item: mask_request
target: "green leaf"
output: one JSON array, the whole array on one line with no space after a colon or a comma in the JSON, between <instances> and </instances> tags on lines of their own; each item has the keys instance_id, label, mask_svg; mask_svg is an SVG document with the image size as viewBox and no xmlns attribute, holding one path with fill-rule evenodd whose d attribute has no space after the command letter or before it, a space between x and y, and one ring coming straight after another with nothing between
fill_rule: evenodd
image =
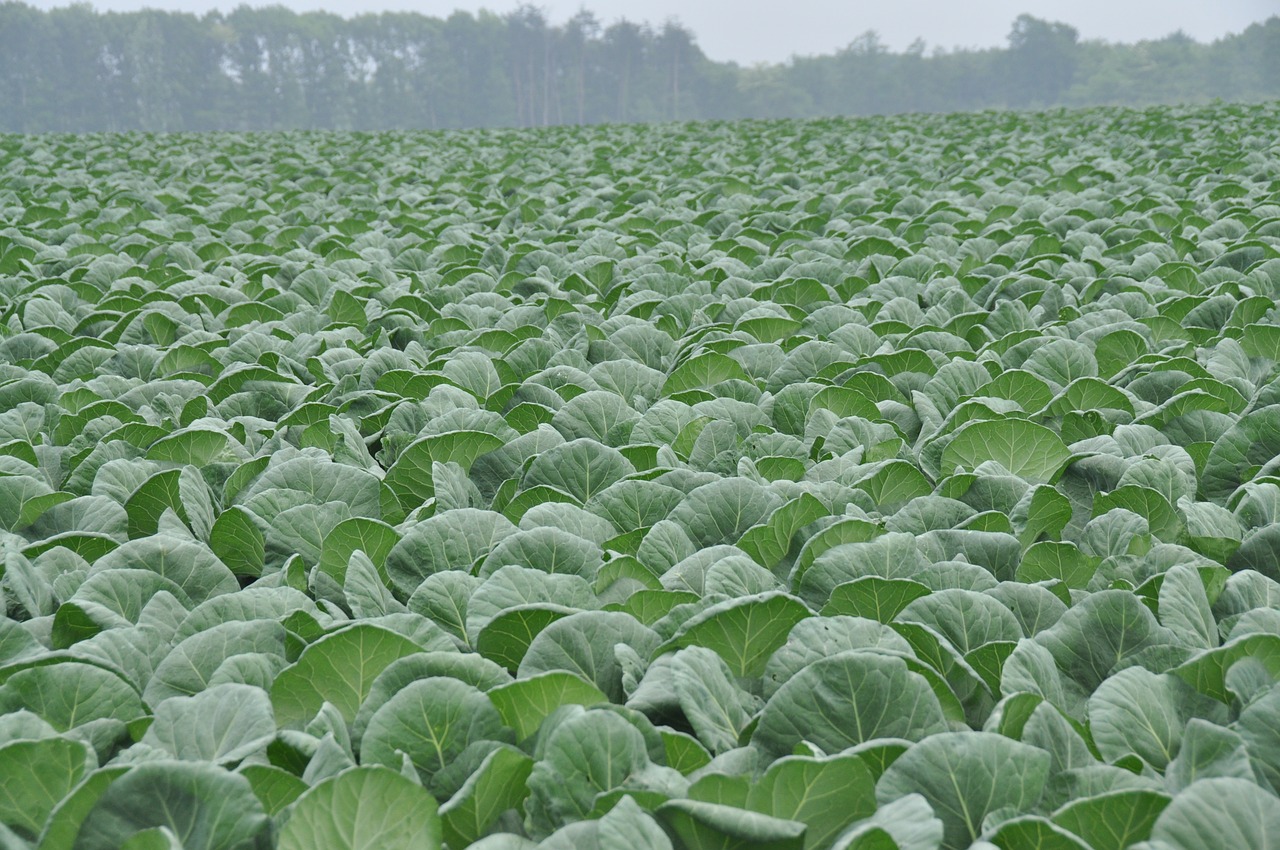
<instances>
[{"instance_id":1,"label":"green leaf","mask_svg":"<svg viewBox=\"0 0 1280 850\"><path fill-rule=\"evenodd\" d=\"M775 510L764 523L749 528L735 544L765 568L773 569L787 554L794 536L800 529L828 513L827 508L813 495L806 493Z\"/></svg>"},{"instance_id":2,"label":"green leaf","mask_svg":"<svg viewBox=\"0 0 1280 850\"><path fill-rule=\"evenodd\" d=\"M979 389L976 395L1007 399L1016 402L1026 413L1037 413L1047 406L1053 399L1053 392L1042 378L1024 370L1012 369L1003 372L990 382Z\"/></svg>"},{"instance_id":3,"label":"green leaf","mask_svg":"<svg viewBox=\"0 0 1280 850\"><path fill-rule=\"evenodd\" d=\"M467 643L466 623L470 598L483 581L467 573L456 570L448 570L433 575L424 580L409 598L407 605L409 610L426 617L463 643Z\"/></svg>"},{"instance_id":4,"label":"green leaf","mask_svg":"<svg viewBox=\"0 0 1280 850\"><path fill-rule=\"evenodd\" d=\"M1280 327L1269 324L1251 324L1244 327L1243 337L1241 339L1241 346L1246 354L1252 357L1259 357L1274 361L1280 362Z\"/></svg>"},{"instance_id":5,"label":"green leaf","mask_svg":"<svg viewBox=\"0 0 1280 850\"><path fill-rule=\"evenodd\" d=\"M388 470L383 480L395 495L403 510L407 513L424 504L434 495L433 463L434 459L431 453L431 442L427 440L419 440L401 451L394 463Z\"/></svg>"},{"instance_id":6,"label":"green leaf","mask_svg":"<svg viewBox=\"0 0 1280 850\"><path fill-rule=\"evenodd\" d=\"M871 816L876 810L875 779L859 757L852 754L825 758L791 757L780 759L771 764L759 781L752 785L747 800L747 806L752 810L781 819L801 822L807 825L805 848L826 847L850 823Z\"/></svg>"},{"instance_id":7,"label":"green leaf","mask_svg":"<svg viewBox=\"0 0 1280 850\"><path fill-rule=\"evenodd\" d=\"M669 838L653 817L645 812L637 801L638 795L625 795L600 819L598 832L601 850L672 850L673 846Z\"/></svg>"},{"instance_id":8,"label":"green leaf","mask_svg":"<svg viewBox=\"0 0 1280 850\"><path fill-rule=\"evenodd\" d=\"M669 683L684 715L700 741L713 753L720 754L736 748L743 731L749 724L757 702L738 687L724 661L712 651L701 647L690 647L677 652L669 661Z\"/></svg>"},{"instance_id":9,"label":"green leaf","mask_svg":"<svg viewBox=\"0 0 1280 850\"><path fill-rule=\"evenodd\" d=\"M552 623L575 612L574 608L549 604L530 604L508 608L490 619L481 629L475 643L476 650L481 655L513 672L518 669L531 644L540 632Z\"/></svg>"},{"instance_id":10,"label":"green leaf","mask_svg":"<svg viewBox=\"0 0 1280 850\"><path fill-rule=\"evenodd\" d=\"M838 653L810 664L783 684L765 706L752 740L754 745L777 757L789 754L803 741L811 742L825 752L837 752L873 739L890 737L917 740L948 729L943 710L927 678L911 670L903 658L871 651L853 650Z\"/></svg>"},{"instance_id":11,"label":"green leaf","mask_svg":"<svg viewBox=\"0 0 1280 850\"><path fill-rule=\"evenodd\" d=\"M130 769L126 766L114 766L99 769L90 773L67 795L56 805L49 817L40 839L40 847L49 850L72 850L83 822L100 798L114 781Z\"/></svg>"},{"instance_id":12,"label":"green leaf","mask_svg":"<svg viewBox=\"0 0 1280 850\"><path fill-rule=\"evenodd\" d=\"M344 577L343 594L352 613L358 618L372 618L394 613L402 613L405 609L391 594L386 580L363 550L357 550L350 557Z\"/></svg>"},{"instance_id":13,"label":"green leaf","mask_svg":"<svg viewBox=\"0 0 1280 850\"><path fill-rule=\"evenodd\" d=\"M776 456L768 456L758 459L755 463L756 470L760 476L769 481L799 481L805 474L807 470L805 462L797 458Z\"/></svg>"},{"instance_id":14,"label":"green leaf","mask_svg":"<svg viewBox=\"0 0 1280 850\"><path fill-rule=\"evenodd\" d=\"M267 512L274 490L295 491L297 500L284 503L287 508L302 503L321 505L331 502L340 502L346 505L351 515L377 518L381 512L381 482L373 473L348 464L329 461L308 453L270 464L251 482L235 496L235 502L249 506L259 517L270 523L280 509Z\"/></svg>"},{"instance_id":15,"label":"green leaf","mask_svg":"<svg viewBox=\"0 0 1280 850\"><path fill-rule=\"evenodd\" d=\"M1231 778L1209 778L1193 783L1178 794L1159 816L1152 830L1152 839L1166 843L1177 850L1266 850L1273 846L1274 838L1280 831L1280 806L1276 806L1277 798L1251 781Z\"/></svg>"},{"instance_id":16,"label":"green leaf","mask_svg":"<svg viewBox=\"0 0 1280 850\"><path fill-rule=\"evenodd\" d=\"M397 590L406 596L412 593L427 576L448 570L461 570L469 573L478 560L489 553L498 542L516 531L515 525L498 513L467 508L450 511L430 517L411 526L387 555L386 569Z\"/></svg>"},{"instance_id":17,"label":"green leaf","mask_svg":"<svg viewBox=\"0 0 1280 850\"><path fill-rule=\"evenodd\" d=\"M691 591L645 590L634 591L617 609L634 617L640 622L651 626L663 618L679 605L698 601L700 597ZM613 610L612 606L605 610Z\"/></svg>"},{"instance_id":18,"label":"green leaf","mask_svg":"<svg viewBox=\"0 0 1280 850\"><path fill-rule=\"evenodd\" d=\"M161 514L166 510L172 510L185 520L186 513L181 494L179 482L182 470L172 469L155 474L135 490L126 503L125 507L129 517L129 534L131 538L143 537L155 533Z\"/></svg>"},{"instance_id":19,"label":"green leaf","mask_svg":"<svg viewBox=\"0 0 1280 850\"><path fill-rule=\"evenodd\" d=\"M1038 634L1034 640L1049 650L1063 675L1078 684L1084 694L1092 693L1122 661L1150 647L1171 643L1171 634L1158 624L1149 609L1130 591L1116 589L1094 593L1072 607L1050 628Z\"/></svg>"},{"instance_id":20,"label":"green leaf","mask_svg":"<svg viewBox=\"0 0 1280 850\"><path fill-rule=\"evenodd\" d=\"M381 521L362 517L352 517L337 524L323 539L319 566L322 571L329 575L340 585L345 583L347 565L354 551L363 551L381 571L387 557L401 538L394 528Z\"/></svg>"},{"instance_id":21,"label":"green leaf","mask_svg":"<svg viewBox=\"0 0 1280 850\"><path fill-rule=\"evenodd\" d=\"M52 490L48 484L33 475L0 475L0 526L8 530L16 530L24 528L37 520L39 516L55 504L62 501L62 496Z\"/></svg>"},{"instance_id":22,"label":"green leaf","mask_svg":"<svg viewBox=\"0 0 1280 850\"><path fill-rule=\"evenodd\" d=\"M961 427L944 449L942 460L943 471L953 470L957 466L971 470L988 461L995 461L1014 474L1031 481L1051 481L1071 456L1061 439L1048 428L1025 420L1009 419L996 421L974 421Z\"/></svg>"},{"instance_id":23,"label":"green leaf","mask_svg":"<svg viewBox=\"0 0 1280 850\"><path fill-rule=\"evenodd\" d=\"M990 595L960 588L948 588L936 591L909 604L898 617L898 621L920 623L929 627L942 636L961 654L969 653L988 643L997 642L1015 642L1023 638L1021 626L1011 611Z\"/></svg>"},{"instance_id":24,"label":"green leaf","mask_svg":"<svg viewBox=\"0 0 1280 850\"><path fill-rule=\"evenodd\" d=\"M1187 564L1176 564L1165 573L1158 592L1159 621L1176 635L1181 643L1197 650L1216 647L1219 643L1219 629L1212 613L1208 594L1199 570Z\"/></svg>"},{"instance_id":25,"label":"green leaf","mask_svg":"<svg viewBox=\"0 0 1280 850\"><path fill-rule=\"evenodd\" d=\"M479 839L505 811L518 808L528 793L526 783L535 761L524 753L509 747L500 747L488 755L455 795L440 807L444 839L450 847L466 847Z\"/></svg>"},{"instance_id":26,"label":"green leaf","mask_svg":"<svg viewBox=\"0 0 1280 850\"><path fill-rule=\"evenodd\" d=\"M360 743L361 761L399 768L403 754L409 757L426 787L434 790L436 777L450 766L472 744L483 741L501 741L512 736L504 731L502 719L484 692L466 683L448 677L429 677L414 682L401 689L378 709L370 719Z\"/></svg>"},{"instance_id":27,"label":"green leaf","mask_svg":"<svg viewBox=\"0 0 1280 850\"><path fill-rule=\"evenodd\" d=\"M857 416L874 421L880 418L880 414L874 403L864 393L845 386L828 386L818 391L812 398L809 405L809 412L819 409L831 410L839 418Z\"/></svg>"},{"instance_id":28,"label":"green leaf","mask_svg":"<svg viewBox=\"0 0 1280 850\"><path fill-rule=\"evenodd\" d=\"M1123 850L1133 844L1147 839L1156 820L1170 802L1170 797L1157 792L1137 790L1124 790L1099 795L1067 804L1053 814L1052 821L1084 839L1095 850Z\"/></svg>"},{"instance_id":29,"label":"green leaf","mask_svg":"<svg viewBox=\"0 0 1280 850\"><path fill-rule=\"evenodd\" d=\"M98 799L83 821L75 846L76 850L115 850L136 833L157 827L168 828L187 850L252 850L270 828L270 821L246 778L203 763L154 761L137 765L112 783Z\"/></svg>"},{"instance_id":30,"label":"green leaf","mask_svg":"<svg viewBox=\"0 0 1280 850\"><path fill-rule=\"evenodd\" d=\"M1004 664L1016 646L1016 641L1005 640L986 643L964 654L964 659L982 679L993 694L1000 693Z\"/></svg>"},{"instance_id":31,"label":"green leaf","mask_svg":"<svg viewBox=\"0 0 1280 850\"><path fill-rule=\"evenodd\" d=\"M513 496L502 508L503 515L513 523L520 523L527 512L535 507L551 503L558 504L568 504L576 507L580 505L579 500L569 494L550 486L538 485L521 491Z\"/></svg>"},{"instance_id":32,"label":"green leaf","mask_svg":"<svg viewBox=\"0 0 1280 850\"><path fill-rule=\"evenodd\" d=\"M421 786L386 767L354 767L320 782L301 796L291 808L289 818L281 830L278 845L279 850L439 850L442 845L442 830L436 802Z\"/></svg>"},{"instance_id":33,"label":"green leaf","mask_svg":"<svg viewBox=\"0 0 1280 850\"><path fill-rule=\"evenodd\" d=\"M1272 677L1280 677L1280 636L1269 634L1250 634L1233 639L1219 647L1203 651L1173 669L1171 673L1193 687L1197 692L1224 702L1231 702L1231 695L1227 683L1227 672L1233 665L1246 658L1257 660Z\"/></svg>"},{"instance_id":34,"label":"green leaf","mask_svg":"<svg viewBox=\"0 0 1280 850\"><path fill-rule=\"evenodd\" d=\"M802 850L805 846L806 824L727 806L691 800L672 800L658 807L656 815L688 850Z\"/></svg>"},{"instance_id":35,"label":"green leaf","mask_svg":"<svg viewBox=\"0 0 1280 850\"><path fill-rule=\"evenodd\" d=\"M326 312L337 324L349 324L359 327L363 326L367 320L365 309L358 299L346 291L335 289L331 294L329 303L326 308Z\"/></svg>"},{"instance_id":36,"label":"green leaf","mask_svg":"<svg viewBox=\"0 0 1280 850\"><path fill-rule=\"evenodd\" d=\"M74 494L59 491L31 497L21 505L20 513L16 522L12 527L15 530L24 529L36 522L45 514L58 505L74 499ZM16 484L20 488L30 480L24 476L13 476L3 480L2 484L6 497L17 495L9 488Z\"/></svg>"},{"instance_id":37,"label":"green leaf","mask_svg":"<svg viewBox=\"0 0 1280 850\"><path fill-rule=\"evenodd\" d=\"M587 611L570 615L558 620L540 632L530 646L522 661L518 672L521 679L552 670L562 670L576 673L593 684L613 702L623 703L622 671L614 648L620 643L628 645L643 657L648 656L658 648L660 640L657 634L628 615L620 612Z\"/></svg>"},{"instance_id":38,"label":"green leaf","mask_svg":"<svg viewBox=\"0 0 1280 850\"><path fill-rule=\"evenodd\" d=\"M1148 342L1137 332L1127 329L1121 329L1107 334L1098 339L1095 348L1095 355L1098 361L1099 373L1103 378L1109 379L1148 352Z\"/></svg>"},{"instance_id":39,"label":"green leaf","mask_svg":"<svg viewBox=\"0 0 1280 850\"><path fill-rule=\"evenodd\" d=\"M1015 507L1011 519L1018 531L1019 540L1026 546L1035 543L1042 534L1052 538L1060 534L1072 517L1072 507L1068 498L1049 485L1039 485L1029 490Z\"/></svg>"},{"instance_id":40,"label":"green leaf","mask_svg":"<svg viewBox=\"0 0 1280 850\"><path fill-rule=\"evenodd\" d=\"M1097 560L1081 552L1072 542L1040 541L1030 546L1024 553L1015 577L1019 582L1030 583L1045 581L1060 581L1069 588L1084 589L1098 568Z\"/></svg>"},{"instance_id":41,"label":"green leaf","mask_svg":"<svg viewBox=\"0 0 1280 850\"><path fill-rule=\"evenodd\" d=\"M807 606L793 596L780 592L767 593L727 600L707 608L685 622L669 645L681 647L703 646L713 650L723 658L735 676L750 678L762 675L766 663L775 650L783 644L794 625L811 614Z\"/></svg>"},{"instance_id":42,"label":"green leaf","mask_svg":"<svg viewBox=\"0 0 1280 850\"><path fill-rule=\"evenodd\" d=\"M594 440L583 438L552 447L532 458L521 485L526 491L539 486L545 486L565 494L582 504L614 483L635 472L635 468L617 449L602 445Z\"/></svg>"},{"instance_id":43,"label":"green leaf","mask_svg":"<svg viewBox=\"0 0 1280 850\"><path fill-rule=\"evenodd\" d=\"M1187 723L1177 757L1169 765L1165 772L1166 785L1173 791L1180 791L1199 779L1221 777L1255 780L1255 772L1250 757L1250 746L1258 753L1258 761L1266 765L1273 763L1276 759L1266 757L1262 751L1268 746L1262 742L1269 738L1273 720L1257 710L1265 700L1252 704L1240 717L1240 733L1199 718L1193 718ZM1256 741L1253 745L1246 745L1246 737ZM1261 735L1254 735L1257 730L1263 730Z\"/></svg>"},{"instance_id":44,"label":"green leaf","mask_svg":"<svg viewBox=\"0 0 1280 850\"><path fill-rule=\"evenodd\" d=\"M211 598L238 590L239 584L234 575L214 554L206 545L191 538L162 533L125 543L97 560L93 567L93 573L122 569L144 569L152 571L176 584L191 602L197 604Z\"/></svg>"},{"instance_id":45,"label":"green leaf","mask_svg":"<svg viewBox=\"0 0 1280 850\"><path fill-rule=\"evenodd\" d=\"M686 776L707 765L713 757L697 739L691 735L668 729L661 729L661 734L663 739L667 765Z\"/></svg>"},{"instance_id":46,"label":"green leaf","mask_svg":"<svg viewBox=\"0 0 1280 850\"><path fill-rule=\"evenodd\" d=\"M266 764L250 764L242 767L239 772L246 777L268 814L274 817L284 810L310 787L298 777L281 768Z\"/></svg>"},{"instance_id":47,"label":"green leaf","mask_svg":"<svg viewBox=\"0 0 1280 850\"><path fill-rule=\"evenodd\" d=\"M872 474L858 481L854 486L867 493L882 511L888 512L894 507L931 493L933 489L928 480L920 470L907 461L892 460L883 464Z\"/></svg>"},{"instance_id":48,"label":"green leaf","mask_svg":"<svg viewBox=\"0 0 1280 850\"><path fill-rule=\"evenodd\" d=\"M1050 758L1048 753L993 733L979 732L935 734L916 744L889 767L877 784L877 797L884 804L912 793L920 793L943 821L945 832L943 846L949 850L964 850L980 835L984 818L991 812L1006 808L1014 812L1026 812L1038 802L1049 773Z\"/></svg>"},{"instance_id":49,"label":"green leaf","mask_svg":"<svg viewBox=\"0 0 1280 850\"><path fill-rule=\"evenodd\" d=\"M262 749L275 737L276 728L269 697L261 689L247 685L229 683L212 687L192 697L171 697L156 707L154 720L142 739L142 743L161 749L182 760L215 762L221 764L237 762Z\"/></svg>"},{"instance_id":50,"label":"green leaf","mask_svg":"<svg viewBox=\"0 0 1280 850\"><path fill-rule=\"evenodd\" d=\"M265 561L265 547L264 536L252 519L250 513L240 506L233 506L220 513L213 525L209 539L209 546L214 553L234 574L254 577L261 576Z\"/></svg>"},{"instance_id":51,"label":"green leaf","mask_svg":"<svg viewBox=\"0 0 1280 850\"><path fill-rule=\"evenodd\" d=\"M487 693L505 724L515 730L518 740L523 741L537 732L543 720L558 708L565 705L579 705L588 706L609 701L599 689L576 674L565 671L552 670L497 687Z\"/></svg>"},{"instance_id":52,"label":"green leaf","mask_svg":"<svg viewBox=\"0 0 1280 850\"><path fill-rule=\"evenodd\" d=\"M761 316L740 320L736 323L735 330L745 332L761 342L778 341L786 337L801 327L801 323L795 320L778 316Z\"/></svg>"},{"instance_id":53,"label":"green leaf","mask_svg":"<svg viewBox=\"0 0 1280 850\"><path fill-rule=\"evenodd\" d=\"M146 455L148 459L162 462L199 467L206 466L223 452L229 441L228 435L222 432L204 429L185 429L158 440L149 447Z\"/></svg>"},{"instance_id":54,"label":"green leaf","mask_svg":"<svg viewBox=\"0 0 1280 850\"><path fill-rule=\"evenodd\" d=\"M1107 493L1095 494L1093 502L1093 516L1099 517L1111 510L1119 508L1132 512L1146 519L1151 533L1168 543L1177 540L1182 528L1182 523L1178 515L1165 497L1151 488L1132 485L1126 485Z\"/></svg>"},{"instance_id":55,"label":"green leaf","mask_svg":"<svg viewBox=\"0 0 1280 850\"><path fill-rule=\"evenodd\" d=\"M282 727L298 728L312 719L325 701L333 704L347 721L351 722L378 674L389 664L399 658L422 651L422 647L405 637L371 624L359 624L327 636L305 648L296 663L282 671L272 685L271 698L277 721Z\"/></svg>"},{"instance_id":56,"label":"green leaf","mask_svg":"<svg viewBox=\"0 0 1280 850\"><path fill-rule=\"evenodd\" d=\"M1110 409L1120 411L1132 415L1134 411L1132 399L1122 391L1099 379L1092 377L1082 377L1071 381L1046 409L1047 414L1060 416L1073 411Z\"/></svg>"},{"instance_id":57,"label":"green leaf","mask_svg":"<svg viewBox=\"0 0 1280 850\"><path fill-rule=\"evenodd\" d=\"M95 664L60 659L53 663L31 666L9 673L0 689L0 714L25 709L39 716L60 732L78 728L94 721L107 719L126 724L147 714L142 700L132 685L116 673Z\"/></svg>"},{"instance_id":58,"label":"green leaf","mask_svg":"<svg viewBox=\"0 0 1280 850\"><path fill-rule=\"evenodd\" d=\"M1200 485L1204 494L1211 501L1222 504L1232 495L1241 484L1252 479L1259 469L1280 454L1280 405L1270 405L1253 410L1242 417L1215 441L1204 467Z\"/></svg>"},{"instance_id":59,"label":"green leaf","mask_svg":"<svg viewBox=\"0 0 1280 850\"><path fill-rule=\"evenodd\" d=\"M721 478L695 488L672 512L669 518L683 527L696 545L706 547L735 542L749 529L777 507L779 500L765 487L743 478Z\"/></svg>"},{"instance_id":60,"label":"green leaf","mask_svg":"<svg viewBox=\"0 0 1280 850\"><path fill-rule=\"evenodd\" d=\"M985 841L977 842L977 846L985 847L990 845L1007 850L1094 850L1071 832L1042 817L1031 815L1026 815L1003 821L999 826L985 835Z\"/></svg>"},{"instance_id":61,"label":"green leaf","mask_svg":"<svg viewBox=\"0 0 1280 850\"><path fill-rule=\"evenodd\" d=\"M834 843L833 850L936 850L943 838L943 823L935 815L928 802L920 794L911 794L879 807L874 814L846 830Z\"/></svg>"},{"instance_id":62,"label":"green leaf","mask_svg":"<svg viewBox=\"0 0 1280 850\"><path fill-rule=\"evenodd\" d=\"M825 617L844 615L869 618L882 623L890 623L911 602L930 593L929 587L908 579L887 579L876 576L865 576L836 586L821 613Z\"/></svg>"},{"instance_id":63,"label":"green leaf","mask_svg":"<svg viewBox=\"0 0 1280 850\"><path fill-rule=\"evenodd\" d=\"M583 709L575 706L567 710L541 743L538 760L528 778L529 798L525 803L526 825L535 836L546 835L556 828L583 819L592 813L599 795L618 789L647 775L662 781L664 770L670 774L669 781L684 781L675 772L652 765L648 756L645 739L640 730L621 715L611 711Z\"/></svg>"},{"instance_id":64,"label":"green leaf","mask_svg":"<svg viewBox=\"0 0 1280 850\"><path fill-rule=\"evenodd\" d=\"M797 557L792 578L792 585L796 587L804 573L819 556L833 547L849 543L856 543L869 541L884 533L881 527L866 520L851 518L838 521L816 533L806 541Z\"/></svg>"},{"instance_id":65,"label":"green leaf","mask_svg":"<svg viewBox=\"0 0 1280 850\"><path fill-rule=\"evenodd\" d=\"M121 845L121 850L183 850L182 843L174 833L167 826L158 826L135 833Z\"/></svg>"},{"instance_id":66,"label":"green leaf","mask_svg":"<svg viewBox=\"0 0 1280 850\"><path fill-rule=\"evenodd\" d=\"M83 558L86 562L93 563L103 556L115 550L119 546L118 541L104 534L68 532L51 537L22 549L20 554L29 559L34 559L45 553L61 547Z\"/></svg>"},{"instance_id":67,"label":"green leaf","mask_svg":"<svg viewBox=\"0 0 1280 850\"><path fill-rule=\"evenodd\" d=\"M425 437L416 444L425 446L432 461L442 463L456 462L466 473L478 457L503 446L506 442L499 436L488 432L473 430L458 430Z\"/></svg>"},{"instance_id":68,"label":"green leaf","mask_svg":"<svg viewBox=\"0 0 1280 850\"><path fill-rule=\"evenodd\" d=\"M725 355L712 351L707 351L688 360L672 371L663 385L661 395L668 396L692 389L710 387L725 381L734 379L747 381L751 379L736 361Z\"/></svg>"},{"instance_id":69,"label":"green leaf","mask_svg":"<svg viewBox=\"0 0 1280 850\"><path fill-rule=\"evenodd\" d=\"M94 765L92 754L83 743L63 738L46 738L41 740L20 740L0 746L0 823L8 826L32 841L38 837L50 814Z\"/></svg>"},{"instance_id":70,"label":"green leaf","mask_svg":"<svg viewBox=\"0 0 1280 850\"><path fill-rule=\"evenodd\" d=\"M153 706L172 696L190 696L203 690L221 665L230 658L239 655L258 655L283 662L285 652L286 628L274 620L256 620L240 622L234 620L211 625L181 640L157 666L144 691L147 703Z\"/></svg>"}]
</instances>

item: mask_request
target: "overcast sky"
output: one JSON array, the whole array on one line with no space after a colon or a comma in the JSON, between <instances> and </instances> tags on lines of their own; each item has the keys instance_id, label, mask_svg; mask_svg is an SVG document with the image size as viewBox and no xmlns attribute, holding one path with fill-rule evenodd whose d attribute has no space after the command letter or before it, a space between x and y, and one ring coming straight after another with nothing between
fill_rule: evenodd
<instances>
[{"instance_id":1,"label":"overcast sky","mask_svg":"<svg viewBox=\"0 0 1280 850\"><path fill-rule=\"evenodd\" d=\"M542 0L536 3L557 23L585 6L606 24L620 18L657 23L675 17L694 32L703 51L714 60L733 60L745 64L784 61L792 56L834 52L869 29L876 30L887 45L898 51L921 37L929 47L974 47L1004 45L1012 20L1022 12L1076 26L1083 38L1125 42L1164 37L1178 28L1200 41L1209 41L1280 13L1280 0L982 0L973 3L956 0L670 0ZM326 10L345 15L378 10L416 11L442 17L457 9L508 12L520 4L514 0L278 0L281 4L300 11ZM99 10L127 11L147 7L197 12L241 6L240 0L93 0ZM41 8L67 5L65 0L26 0ZM253 0L249 5L272 5L262 0Z\"/></svg>"}]
</instances>

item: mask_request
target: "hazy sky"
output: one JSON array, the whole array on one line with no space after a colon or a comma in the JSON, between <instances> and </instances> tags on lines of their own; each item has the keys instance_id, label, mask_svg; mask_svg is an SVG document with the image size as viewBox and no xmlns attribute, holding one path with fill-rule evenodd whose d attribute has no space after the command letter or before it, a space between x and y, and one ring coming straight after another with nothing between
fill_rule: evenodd
<instances>
[{"instance_id":1,"label":"hazy sky","mask_svg":"<svg viewBox=\"0 0 1280 850\"><path fill-rule=\"evenodd\" d=\"M1074 25L1084 38L1127 42L1161 37L1179 29L1204 42L1237 31L1280 12L1280 0L983 0L965 3L960 0L542 0L534 2L558 23L585 6L606 24L622 17L655 23L675 17L692 30L705 53L715 60L734 60L744 64L784 61L791 56L834 52L868 29L874 29L892 49L902 49L919 36L932 48L1004 45L1012 20L1022 12ZM416 11L442 17L459 8L474 11L483 7L502 14L516 8L517 0L278 0L281 4L300 11L326 10L345 15L378 10ZM147 7L200 12L216 9L227 10L241 4L241 0L92 0L96 9L125 11ZM26 0L41 8L66 5L65 0ZM249 5L270 5L262 0L252 0Z\"/></svg>"}]
</instances>

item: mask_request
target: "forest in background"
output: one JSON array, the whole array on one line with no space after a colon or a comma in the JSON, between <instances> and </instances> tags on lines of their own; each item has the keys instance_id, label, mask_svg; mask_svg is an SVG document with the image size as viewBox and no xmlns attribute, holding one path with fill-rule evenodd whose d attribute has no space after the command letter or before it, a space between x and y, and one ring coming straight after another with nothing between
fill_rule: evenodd
<instances>
[{"instance_id":1,"label":"forest in background","mask_svg":"<svg viewBox=\"0 0 1280 850\"><path fill-rule=\"evenodd\" d=\"M904 52L891 51L869 30L834 54L794 58L785 63L747 67L706 58L691 31L674 21L651 25L622 20L605 24L586 11L558 25L533 5L505 14L457 12L444 19L413 13L367 14L349 18L327 13L296 13L280 6L201 15L153 10L101 14L85 3L44 11L10 0L0 3L0 132L169 131L323 129L423 129L747 118L779 118L1120 104L1135 105L1280 98L1280 15L1207 45L1178 32L1159 40L1120 45L1081 39L1073 27L1024 15L1016 18L1003 48L940 50L918 42Z\"/></svg>"}]
</instances>

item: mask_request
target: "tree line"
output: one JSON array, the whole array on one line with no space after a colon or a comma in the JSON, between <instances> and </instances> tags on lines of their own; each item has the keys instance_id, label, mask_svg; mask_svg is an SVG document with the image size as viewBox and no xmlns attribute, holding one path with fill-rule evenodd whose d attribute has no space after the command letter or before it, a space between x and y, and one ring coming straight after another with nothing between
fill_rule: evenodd
<instances>
[{"instance_id":1,"label":"tree line","mask_svg":"<svg viewBox=\"0 0 1280 850\"><path fill-rule=\"evenodd\" d=\"M0 132L36 132L330 129L426 129L708 119L807 117L905 112L1270 99L1280 97L1280 15L1207 45L1178 32L1159 40L1119 45L1080 39L1076 29L1023 14L1014 22L1005 48L930 50L921 42L895 53L868 31L834 54L794 58L785 63L747 67L707 59L689 30L673 20L656 26L621 20L606 25L587 11L556 25L536 6L524 6L508 14L456 12L445 19L412 13L365 14L349 18L326 13L296 13L280 6L195 14L152 10L102 14L84 3L45 11L11 0L0 2Z\"/></svg>"}]
</instances>

